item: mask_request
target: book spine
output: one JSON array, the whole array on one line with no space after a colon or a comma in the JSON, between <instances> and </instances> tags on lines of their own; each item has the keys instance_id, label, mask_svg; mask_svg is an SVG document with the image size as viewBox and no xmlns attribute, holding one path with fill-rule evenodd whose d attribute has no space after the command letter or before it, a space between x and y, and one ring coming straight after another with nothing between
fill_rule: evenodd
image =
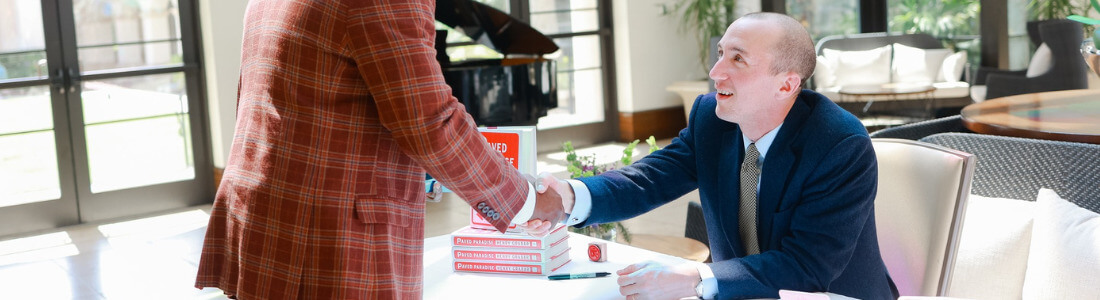
<instances>
[{"instance_id":1,"label":"book spine","mask_svg":"<svg viewBox=\"0 0 1100 300\"><path fill-rule=\"evenodd\" d=\"M540 249L544 248L541 240L533 239L500 238L478 237L473 237L453 236L453 246L476 247L493 247L504 248L527 249Z\"/></svg>"},{"instance_id":2,"label":"book spine","mask_svg":"<svg viewBox=\"0 0 1100 300\"><path fill-rule=\"evenodd\" d=\"M544 274L542 265L509 264L478 262L466 262L458 261L453 264L455 271L482 272L516 274L521 274L540 275Z\"/></svg>"},{"instance_id":3,"label":"book spine","mask_svg":"<svg viewBox=\"0 0 1100 300\"><path fill-rule=\"evenodd\" d=\"M480 250L453 250L453 256L455 260L470 260L493 261L527 262L541 262L545 259L543 253L537 252L516 252L502 251Z\"/></svg>"}]
</instances>

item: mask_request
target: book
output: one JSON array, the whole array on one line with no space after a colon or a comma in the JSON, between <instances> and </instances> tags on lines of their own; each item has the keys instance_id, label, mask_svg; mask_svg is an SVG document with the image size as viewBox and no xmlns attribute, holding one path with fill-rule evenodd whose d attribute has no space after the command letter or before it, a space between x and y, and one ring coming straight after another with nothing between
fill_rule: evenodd
<instances>
[{"instance_id":1,"label":"book","mask_svg":"<svg viewBox=\"0 0 1100 300\"><path fill-rule=\"evenodd\" d=\"M565 237L562 240L566 247L551 248L556 251L540 250L532 250L538 253L544 258L539 261L530 261L531 254L516 256L511 255L499 256L497 254L517 251L508 249L502 250L496 250L489 248L485 248L479 251L495 252L499 253L490 256L504 259L497 259L482 257L476 257L472 259L468 259L455 257L453 263L453 269L457 272L474 272L535 275L547 275L556 272L571 261L569 254L570 249L565 242ZM520 258L523 260L512 260L508 258Z\"/></svg>"},{"instance_id":2,"label":"book","mask_svg":"<svg viewBox=\"0 0 1100 300\"><path fill-rule=\"evenodd\" d=\"M535 175L537 163L537 151L536 130L536 126L502 126L500 127L478 127L478 131L484 136L487 142L494 149L500 152L509 163L523 174L528 174ZM426 191L430 193L435 192L435 189L441 189L441 192L452 192L444 186L438 185L435 179L428 175L426 179Z\"/></svg>"},{"instance_id":3,"label":"book","mask_svg":"<svg viewBox=\"0 0 1100 300\"><path fill-rule=\"evenodd\" d=\"M479 272L492 273L515 274L538 275L548 275L556 272L571 261L567 255L563 255L562 259L545 263L508 263L486 262L478 262L456 261L452 264L455 272Z\"/></svg>"},{"instance_id":4,"label":"book","mask_svg":"<svg viewBox=\"0 0 1100 300\"><path fill-rule=\"evenodd\" d=\"M506 249L548 249L553 244L568 236L564 225L559 224L544 237L535 237L522 232L516 233L501 233L494 230L479 229L468 226L459 229L452 233L452 246L457 247L486 247Z\"/></svg>"},{"instance_id":5,"label":"book","mask_svg":"<svg viewBox=\"0 0 1100 300\"><path fill-rule=\"evenodd\" d=\"M549 262L563 254L567 255L570 248L568 241L568 236L564 236L560 239L550 244L547 249L519 249L475 247L466 247L456 246L452 247L452 257L457 261L461 260L466 261L487 261L510 262L538 262L540 263Z\"/></svg>"}]
</instances>

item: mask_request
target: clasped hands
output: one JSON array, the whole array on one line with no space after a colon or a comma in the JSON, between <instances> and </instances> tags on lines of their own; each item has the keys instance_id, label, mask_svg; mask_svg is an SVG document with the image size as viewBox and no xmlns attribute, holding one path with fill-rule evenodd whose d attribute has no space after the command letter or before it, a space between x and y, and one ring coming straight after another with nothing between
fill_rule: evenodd
<instances>
[{"instance_id":1,"label":"clasped hands","mask_svg":"<svg viewBox=\"0 0 1100 300\"><path fill-rule=\"evenodd\" d=\"M630 299L677 299L695 296L695 287L700 281L699 270L692 264L683 264L672 266L650 261L630 265L616 272L618 276L617 282L620 287L620 293ZM542 173L535 183L537 193L535 211L529 221L518 226L533 236L545 236L558 222L564 222L566 215L571 214L575 201L575 197L572 187L568 182L558 179L547 173Z\"/></svg>"}]
</instances>

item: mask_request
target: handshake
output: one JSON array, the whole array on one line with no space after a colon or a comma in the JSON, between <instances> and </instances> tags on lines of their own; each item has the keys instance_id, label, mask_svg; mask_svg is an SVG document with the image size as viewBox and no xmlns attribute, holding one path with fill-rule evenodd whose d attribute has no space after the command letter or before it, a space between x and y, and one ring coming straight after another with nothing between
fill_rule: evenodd
<instances>
[{"instance_id":1,"label":"handshake","mask_svg":"<svg viewBox=\"0 0 1100 300\"><path fill-rule=\"evenodd\" d=\"M572 188L568 182L556 178L548 173L542 173L538 179L535 179L529 175L525 176L536 186L536 198L535 209L530 219L525 223L517 225L529 234L535 236L545 236L555 224L565 221L566 216L572 212L575 200L575 196Z\"/></svg>"}]
</instances>

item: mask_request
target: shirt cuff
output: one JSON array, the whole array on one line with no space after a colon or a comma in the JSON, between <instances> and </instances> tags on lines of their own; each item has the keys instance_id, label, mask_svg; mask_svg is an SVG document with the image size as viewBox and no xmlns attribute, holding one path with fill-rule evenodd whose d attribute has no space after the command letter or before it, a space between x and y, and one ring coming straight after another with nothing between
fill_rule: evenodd
<instances>
[{"instance_id":1,"label":"shirt cuff","mask_svg":"<svg viewBox=\"0 0 1100 300\"><path fill-rule=\"evenodd\" d=\"M718 293L717 284L718 286L717 280L714 275L712 270L709 265L701 263L697 265L702 282L702 299L714 299Z\"/></svg>"},{"instance_id":2,"label":"shirt cuff","mask_svg":"<svg viewBox=\"0 0 1100 300\"><path fill-rule=\"evenodd\" d=\"M592 205L592 201L591 192L584 183L577 180L567 180L573 190L574 196L574 205L570 215L567 218L566 225L572 226L584 222L590 216Z\"/></svg>"},{"instance_id":3,"label":"shirt cuff","mask_svg":"<svg viewBox=\"0 0 1100 300\"><path fill-rule=\"evenodd\" d=\"M512 224L521 224L525 223L530 219L534 212L535 204L536 191L533 185L528 181L528 190L527 197L521 210L517 212L515 216L512 220Z\"/></svg>"}]
</instances>

